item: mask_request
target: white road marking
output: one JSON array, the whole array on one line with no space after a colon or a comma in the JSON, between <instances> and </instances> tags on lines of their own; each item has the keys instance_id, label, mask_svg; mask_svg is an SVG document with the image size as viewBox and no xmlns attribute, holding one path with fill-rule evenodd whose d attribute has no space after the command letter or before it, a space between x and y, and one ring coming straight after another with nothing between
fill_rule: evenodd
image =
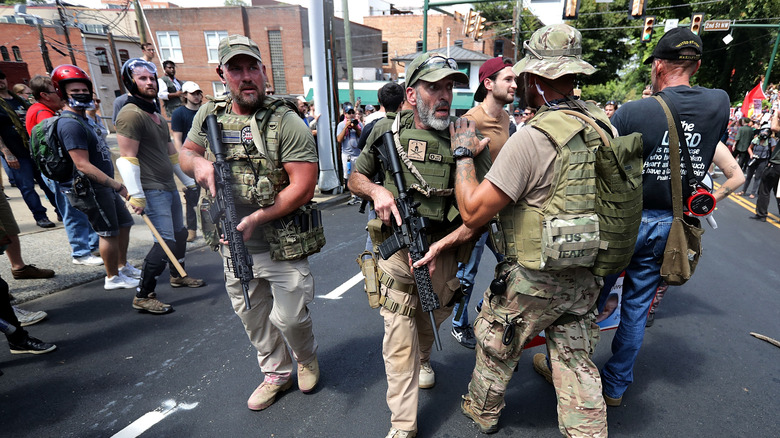
<instances>
[{"instance_id":1,"label":"white road marking","mask_svg":"<svg viewBox=\"0 0 780 438\"><path fill-rule=\"evenodd\" d=\"M129 425L112 436L112 438L136 438L169 415L179 410L190 410L196 407L199 403L186 404L182 403L178 404L173 400L166 400L161 407L156 410L147 413Z\"/></svg>"},{"instance_id":2,"label":"white road marking","mask_svg":"<svg viewBox=\"0 0 780 438\"><path fill-rule=\"evenodd\" d=\"M341 296L345 293L351 288L358 283L364 279L362 272L360 272L327 294L325 295L318 296L318 298L333 299L341 299Z\"/></svg>"}]
</instances>

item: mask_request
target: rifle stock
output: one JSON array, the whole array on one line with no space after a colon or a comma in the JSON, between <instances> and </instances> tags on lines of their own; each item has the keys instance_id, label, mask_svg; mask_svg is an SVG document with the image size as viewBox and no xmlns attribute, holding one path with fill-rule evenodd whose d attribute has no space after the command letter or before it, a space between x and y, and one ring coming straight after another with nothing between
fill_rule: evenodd
<instances>
[{"instance_id":1,"label":"rifle stock","mask_svg":"<svg viewBox=\"0 0 780 438\"><path fill-rule=\"evenodd\" d=\"M427 252L429 248L427 232L431 222L427 218L420 216L417 210L419 203L415 202L411 193L407 191L402 175L402 167L395 147L392 133L388 130L372 145L377 151L383 166L392 176L399 195L396 199L396 204L403 224L399 227L392 217L393 234L379 246L380 255L385 261L401 248L408 248L413 263L419 261ZM437 350L442 350L441 343L435 321L433 311L441 307L437 296L434 292L429 270L427 264L413 269L414 275L422 310L429 314Z\"/></svg>"},{"instance_id":2,"label":"rifle stock","mask_svg":"<svg viewBox=\"0 0 780 438\"><path fill-rule=\"evenodd\" d=\"M221 139L221 131L215 115L211 114L206 117L205 124L209 142L211 149L216 158L214 165L217 195L213 203L209 208L209 214L213 223L219 224L225 239L228 243L230 254L230 264L235 277L239 279L242 287L246 310L250 310L251 306L249 298L249 282L254 278L252 269L253 260L245 245L242 233L237 230L239 220L235 204L231 182L232 178L229 165L225 160L225 154Z\"/></svg>"}]
</instances>

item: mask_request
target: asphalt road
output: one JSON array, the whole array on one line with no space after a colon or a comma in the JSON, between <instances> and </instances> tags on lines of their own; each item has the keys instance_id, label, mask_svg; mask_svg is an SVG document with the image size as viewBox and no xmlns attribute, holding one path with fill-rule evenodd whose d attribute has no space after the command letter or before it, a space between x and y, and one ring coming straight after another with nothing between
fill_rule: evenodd
<instances>
[{"instance_id":1,"label":"asphalt road","mask_svg":"<svg viewBox=\"0 0 780 438\"><path fill-rule=\"evenodd\" d=\"M360 283L355 283L337 300L332 292L359 273L355 258L363 248L365 217L342 203L323 212L328 245L310 259L318 296L311 305L322 373L319 388L309 396L292 389L264 412L248 411L245 401L262 379L254 353L224 291L219 256L202 247L187 253L187 267L191 274L206 279L208 286L197 289L171 289L164 272L157 294L176 308L171 315L146 315L131 309L132 291L104 291L101 279L22 304L22 308L47 310L49 319L28 328L32 335L57 344L59 350L47 355L14 355L0 348L0 435L11 437L383 437L389 428L389 413L384 400L386 386L381 355L382 321L377 311L369 308ZM722 202L716 214L720 229L705 232L705 254L693 280L684 286L671 288L658 310L655 325L649 329L635 371L635 382L624 397L624 407L608 409L611 436L650 437L776 437L780 387L780 349L750 336L751 331L780 339L777 287L780 282L776 248L780 247L780 225L747 220L751 212L732 200ZM448 333L449 321L440 330L444 349L432 356L437 378L436 388L421 391L419 414L420 437L478 437L478 429L459 412L459 396L465 392L474 362L473 351L460 347ZM524 354L509 389L497 436L559 437L553 388L531 370L531 357L545 347L535 347ZM484 290L492 276L494 261L489 251L484 256L476 290ZM608 357L613 332L603 332L593 360L600 366Z\"/></svg>"}]
</instances>

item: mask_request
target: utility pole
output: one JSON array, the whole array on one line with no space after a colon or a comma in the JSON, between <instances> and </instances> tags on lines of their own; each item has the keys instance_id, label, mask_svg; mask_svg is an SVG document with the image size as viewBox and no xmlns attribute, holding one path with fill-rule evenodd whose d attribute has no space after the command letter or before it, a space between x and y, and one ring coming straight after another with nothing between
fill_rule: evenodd
<instances>
[{"instance_id":1,"label":"utility pole","mask_svg":"<svg viewBox=\"0 0 780 438\"><path fill-rule=\"evenodd\" d=\"M348 81L350 102L354 105L355 103L355 99L352 56L352 51L351 30L348 6L348 0L342 0L345 42L344 46L346 54L347 72L347 77Z\"/></svg>"},{"instance_id":2,"label":"utility pole","mask_svg":"<svg viewBox=\"0 0 780 438\"><path fill-rule=\"evenodd\" d=\"M121 67L118 60L117 56L117 52L113 36L111 32L107 32L107 36L108 40L111 50L111 54L114 66L115 74L119 88L122 94L126 93L125 92L125 88L123 82L121 78Z\"/></svg>"},{"instance_id":3,"label":"utility pole","mask_svg":"<svg viewBox=\"0 0 780 438\"><path fill-rule=\"evenodd\" d=\"M44 66L47 73L51 73L53 69L49 56L48 50L44 36L42 26L39 20L37 23L38 33L39 31L40 45Z\"/></svg>"},{"instance_id":4,"label":"utility pole","mask_svg":"<svg viewBox=\"0 0 780 438\"><path fill-rule=\"evenodd\" d=\"M142 12L142 9L140 5L139 0L134 0L134 6L139 37L140 37L140 43L143 44L147 43L146 29L145 22Z\"/></svg>"},{"instance_id":5,"label":"utility pole","mask_svg":"<svg viewBox=\"0 0 780 438\"><path fill-rule=\"evenodd\" d=\"M63 10L62 9L61 0L56 0L57 7L59 15L61 25L64 33L69 54L73 65L77 65L73 49L72 47L68 29L65 22Z\"/></svg>"}]
</instances>

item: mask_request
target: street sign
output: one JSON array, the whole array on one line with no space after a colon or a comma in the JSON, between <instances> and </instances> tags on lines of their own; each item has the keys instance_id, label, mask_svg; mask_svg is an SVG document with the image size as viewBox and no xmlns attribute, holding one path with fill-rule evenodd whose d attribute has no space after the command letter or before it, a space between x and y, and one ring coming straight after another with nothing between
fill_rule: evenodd
<instances>
[{"instance_id":1,"label":"street sign","mask_svg":"<svg viewBox=\"0 0 780 438\"><path fill-rule=\"evenodd\" d=\"M704 24L703 31L725 31L729 30L730 26L730 20L707 20Z\"/></svg>"},{"instance_id":2,"label":"street sign","mask_svg":"<svg viewBox=\"0 0 780 438\"><path fill-rule=\"evenodd\" d=\"M666 19L664 22L664 33L665 33L677 27L678 27L679 19Z\"/></svg>"}]
</instances>

